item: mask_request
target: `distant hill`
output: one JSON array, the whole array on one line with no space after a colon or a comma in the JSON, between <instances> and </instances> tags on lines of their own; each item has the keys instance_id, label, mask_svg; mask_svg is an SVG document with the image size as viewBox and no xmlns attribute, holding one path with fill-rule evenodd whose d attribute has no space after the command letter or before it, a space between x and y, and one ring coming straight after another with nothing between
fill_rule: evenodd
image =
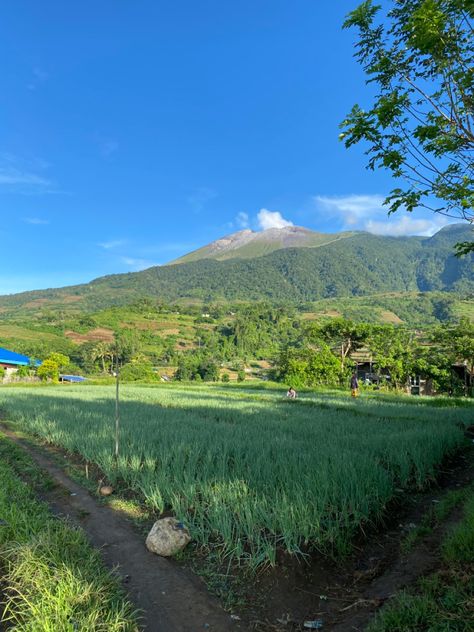
<instances>
[{"instance_id":1,"label":"distant hill","mask_svg":"<svg viewBox=\"0 0 474 632\"><path fill-rule=\"evenodd\" d=\"M0 297L0 318L19 310L66 309L70 311L92 311L114 305L124 305L142 297L156 297L167 301L182 300L262 300L303 302L336 297L366 296L382 292L453 291L463 293L474 292L473 254L458 259L453 254L454 243L473 238L469 225L452 225L444 228L431 238L417 237L387 237L358 232L326 235L295 227L257 233L242 231L194 252L171 265L150 268L140 272L105 276L86 284L57 289L35 291Z\"/></svg>"}]
</instances>

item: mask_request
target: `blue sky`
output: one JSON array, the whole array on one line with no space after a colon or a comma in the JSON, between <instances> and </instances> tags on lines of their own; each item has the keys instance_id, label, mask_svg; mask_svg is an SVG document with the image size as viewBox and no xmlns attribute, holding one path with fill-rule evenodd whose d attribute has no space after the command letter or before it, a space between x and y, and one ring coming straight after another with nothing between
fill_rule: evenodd
<instances>
[{"instance_id":1,"label":"blue sky","mask_svg":"<svg viewBox=\"0 0 474 632\"><path fill-rule=\"evenodd\" d=\"M366 171L362 147L347 151L338 139L338 125L355 102L371 103L362 72L353 57L354 33L341 30L344 17L358 2L311 0L242 0L233 3L220 0L140 0L85 0L73 3L55 0L5 0L2 4L0 51L4 63L0 79L0 234L4 252L0 280L0 294L84 282L105 274L132 271L172 260L223 235L248 226L255 230L291 223L326 232L357 228L385 234L432 234L444 221L428 213L400 214L388 221L380 202L394 185L387 173Z\"/></svg>"}]
</instances>

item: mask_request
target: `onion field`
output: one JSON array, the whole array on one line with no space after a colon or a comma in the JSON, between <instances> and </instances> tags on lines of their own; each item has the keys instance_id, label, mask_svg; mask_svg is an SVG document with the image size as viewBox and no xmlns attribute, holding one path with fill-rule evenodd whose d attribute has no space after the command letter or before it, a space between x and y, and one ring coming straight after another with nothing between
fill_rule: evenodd
<instances>
[{"instance_id":1,"label":"onion field","mask_svg":"<svg viewBox=\"0 0 474 632\"><path fill-rule=\"evenodd\" d=\"M255 567L275 562L278 550L298 555L315 549L332 555L349 552L354 534L363 526L379 518L390 500L407 488L420 485L432 476L445 455L454 452L464 440L462 425L472 422L474 407L448 405L407 398L364 397L355 401L340 394L307 394L294 401L287 401L283 391L251 390L211 386L123 386L121 392L120 456L114 462L114 386L76 386L3 388L0 392L0 405L17 427L97 463L113 484L135 491L146 505L157 512L171 511L188 525L195 541L204 547L211 546L230 559Z\"/></svg>"}]
</instances>

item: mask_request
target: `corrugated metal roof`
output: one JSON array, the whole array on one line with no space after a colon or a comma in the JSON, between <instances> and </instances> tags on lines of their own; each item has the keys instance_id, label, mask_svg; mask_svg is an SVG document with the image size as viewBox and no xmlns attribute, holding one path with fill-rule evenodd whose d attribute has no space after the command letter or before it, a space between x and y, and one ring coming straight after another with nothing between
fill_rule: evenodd
<instances>
[{"instance_id":1,"label":"corrugated metal roof","mask_svg":"<svg viewBox=\"0 0 474 632\"><path fill-rule=\"evenodd\" d=\"M3 348L0 348L0 362L6 363L8 364L28 366L30 363L30 358L26 356L19 354Z\"/></svg>"},{"instance_id":2,"label":"corrugated metal roof","mask_svg":"<svg viewBox=\"0 0 474 632\"><path fill-rule=\"evenodd\" d=\"M60 375L60 379L71 382L81 382L86 380L86 378L82 376L68 375Z\"/></svg>"}]
</instances>

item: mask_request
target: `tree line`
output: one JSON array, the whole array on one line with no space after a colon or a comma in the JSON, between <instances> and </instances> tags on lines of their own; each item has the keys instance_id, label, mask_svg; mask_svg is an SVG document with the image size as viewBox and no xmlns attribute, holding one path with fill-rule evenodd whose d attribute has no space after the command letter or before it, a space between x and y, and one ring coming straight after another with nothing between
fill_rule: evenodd
<instances>
[{"instance_id":1,"label":"tree line","mask_svg":"<svg viewBox=\"0 0 474 632\"><path fill-rule=\"evenodd\" d=\"M122 379L130 381L160 379L156 369L167 365L173 368L173 379L185 381L212 381L229 379L228 370L232 369L240 381L246 378L245 370L253 361L264 360L272 364L267 376L297 387L334 386L345 384L361 359L369 359L378 382L388 388L403 389L413 376L420 375L431 382L434 390L453 393L464 392L464 385L456 382L451 366L464 363L469 374L474 374L474 325L469 319L461 319L459 323L434 327L424 331L400 326L362 322L341 318L328 318L316 321L304 321L293 306L277 306L263 303L242 306L227 319L224 306L207 306L206 318L197 316L193 339L188 349L179 351L174 340L157 348L144 344L143 331L125 328L118 331L113 342L87 342L67 355L55 352L47 354L37 374L44 379L57 379L62 371L109 375L119 369Z\"/></svg>"}]
</instances>

